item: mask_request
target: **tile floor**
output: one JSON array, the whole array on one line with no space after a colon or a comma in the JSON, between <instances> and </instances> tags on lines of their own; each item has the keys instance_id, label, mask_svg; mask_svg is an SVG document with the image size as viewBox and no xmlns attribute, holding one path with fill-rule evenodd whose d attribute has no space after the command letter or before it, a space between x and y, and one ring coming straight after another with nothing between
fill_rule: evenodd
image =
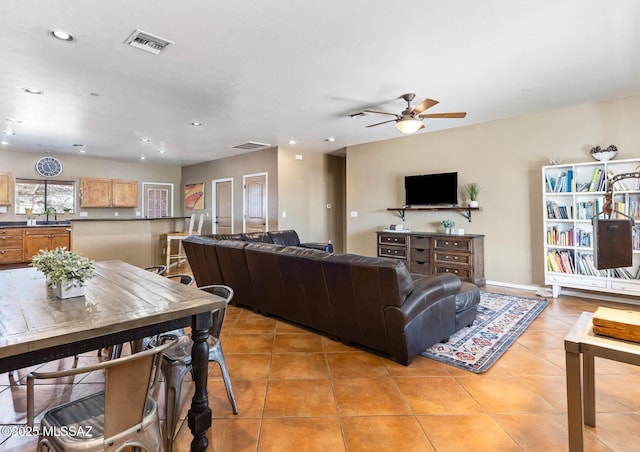
<instances>
[{"instance_id":1,"label":"tile floor","mask_svg":"<svg viewBox=\"0 0 640 452\"><path fill-rule=\"evenodd\" d=\"M493 367L486 374L476 375L419 356L408 368L374 354L346 346L277 319L261 316L241 308L230 307L223 331L223 344L240 413L233 416L217 364L210 364L209 386L213 423L208 435L210 451L414 451L563 451L568 450L563 339L582 311L594 311L600 305L618 307L622 305L564 296L551 301L543 313ZM596 359L597 428L585 427L586 451L637 451L640 437L640 368L604 360ZM17 382L11 385L6 374L0 376L0 426L25 423L25 369L16 373ZM90 375L81 380L39 385L37 410L41 411L60 401L95 391L100 382L100 376ZM34 450L34 438L0 436L0 451ZM182 422L174 450L189 450L190 434L186 422ZM489 291L534 297L533 293L490 286ZM185 384L182 417L186 415L192 385ZM52 368L69 366L71 359L44 365ZM81 365L97 359L94 353L81 356Z\"/></svg>"}]
</instances>

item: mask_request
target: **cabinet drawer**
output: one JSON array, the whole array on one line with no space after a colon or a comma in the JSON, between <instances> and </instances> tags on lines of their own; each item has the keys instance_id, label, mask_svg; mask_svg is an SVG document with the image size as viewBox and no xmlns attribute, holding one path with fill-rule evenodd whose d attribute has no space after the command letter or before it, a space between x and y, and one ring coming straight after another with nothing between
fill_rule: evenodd
<instances>
[{"instance_id":1,"label":"cabinet drawer","mask_svg":"<svg viewBox=\"0 0 640 452\"><path fill-rule=\"evenodd\" d=\"M399 234L379 234L379 244L387 244L406 245L407 241L407 236Z\"/></svg>"},{"instance_id":2,"label":"cabinet drawer","mask_svg":"<svg viewBox=\"0 0 640 452\"><path fill-rule=\"evenodd\" d=\"M387 257L406 259L406 248L398 247L389 247L379 246L378 249L378 256Z\"/></svg>"},{"instance_id":3,"label":"cabinet drawer","mask_svg":"<svg viewBox=\"0 0 640 452\"><path fill-rule=\"evenodd\" d=\"M426 275L431 274L431 266L429 262L421 261L416 261L412 259L410 265L410 273L428 274Z\"/></svg>"},{"instance_id":4,"label":"cabinet drawer","mask_svg":"<svg viewBox=\"0 0 640 452\"><path fill-rule=\"evenodd\" d=\"M471 251L471 240L459 239L439 238L435 240L435 249L449 249Z\"/></svg>"},{"instance_id":5,"label":"cabinet drawer","mask_svg":"<svg viewBox=\"0 0 640 452\"><path fill-rule=\"evenodd\" d=\"M458 265L462 265L467 266L471 264L471 258L470 254L464 253L457 253L442 251L435 251L434 254L434 262L450 263L454 263Z\"/></svg>"},{"instance_id":6,"label":"cabinet drawer","mask_svg":"<svg viewBox=\"0 0 640 452\"><path fill-rule=\"evenodd\" d=\"M0 229L0 237L11 236L19 236L21 237L23 233L23 229L21 228L9 228L7 229Z\"/></svg>"},{"instance_id":7,"label":"cabinet drawer","mask_svg":"<svg viewBox=\"0 0 640 452\"><path fill-rule=\"evenodd\" d=\"M431 262L430 261L430 250L426 249L411 249L410 254L412 262L413 261Z\"/></svg>"},{"instance_id":8,"label":"cabinet drawer","mask_svg":"<svg viewBox=\"0 0 640 452\"><path fill-rule=\"evenodd\" d=\"M0 236L0 249L22 248L23 241L22 236Z\"/></svg>"},{"instance_id":9,"label":"cabinet drawer","mask_svg":"<svg viewBox=\"0 0 640 452\"><path fill-rule=\"evenodd\" d=\"M425 236L415 235L414 234L411 238L411 247L414 248L425 249L429 249L430 247L430 238Z\"/></svg>"},{"instance_id":10,"label":"cabinet drawer","mask_svg":"<svg viewBox=\"0 0 640 452\"><path fill-rule=\"evenodd\" d=\"M0 263L4 264L9 263L17 263L22 262L22 249L12 249L10 250L0 249Z\"/></svg>"},{"instance_id":11,"label":"cabinet drawer","mask_svg":"<svg viewBox=\"0 0 640 452\"><path fill-rule=\"evenodd\" d=\"M462 279L470 280L471 270L468 268L458 267L439 265L435 265L434 268L436 274L443 273L450 273L455 275Z\"/></svg>"}]
</instances>

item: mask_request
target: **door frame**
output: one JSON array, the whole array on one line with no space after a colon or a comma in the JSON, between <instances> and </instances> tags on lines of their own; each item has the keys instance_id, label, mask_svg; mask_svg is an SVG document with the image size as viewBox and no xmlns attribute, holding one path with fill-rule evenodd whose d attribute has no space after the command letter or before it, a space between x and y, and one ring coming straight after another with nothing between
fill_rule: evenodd
<instances>
[{"instance_id":1,"label":"door frame","mask_svg":"<svg viewBox=\"0 0 640 452\"><path fill-rule=\"evenodd\" d=\"M247 174L243 175L242 207L243 209L243 232L246 232L246 179L250 177L261 176L265 176L265 194L264 199L265 221L265 232L269 230L269 221L268 188L268 172L260 172L258 173Z\"/></svg>"},{"instance_id":2,"label":"door frame","mask_svg":"<svg viewBox=\"0 0 640 452\"><path fill-rule=\"evenodd\" d=\"M156 182L142 182L141 210L141 216L146 219L145 201L146 191L145 189L147 185L165 186L169 187L170 194L169 207L169 212L170 210L169 216L172 217L174 216L174 183Z\"/></svg>"},{"instance_id":3,"label":"door frame","mask_svg":"<svg viewBox=\"0 0 640 452\"><path fill-rule=\"evenodd\" d=\"M216 183L221 182L231 182L231 233L233 234L235 230L234 207L234 181L233 176L229 178L225 178L217 179L212 180L212 195L211 199L212 217L212 233L217 233L216 213L216 209L217 191Z\"/></svg>"}]
</instances>

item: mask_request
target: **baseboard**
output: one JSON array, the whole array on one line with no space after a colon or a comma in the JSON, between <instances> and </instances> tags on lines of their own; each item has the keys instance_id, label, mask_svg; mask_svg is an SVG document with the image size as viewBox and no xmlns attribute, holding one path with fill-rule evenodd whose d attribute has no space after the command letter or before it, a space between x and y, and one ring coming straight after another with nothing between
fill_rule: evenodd
<instances>
[{"instance_id":1,"label":"baseboard","mask_svg":"<svg viewBox=\"0 0 640 452\"><path fill-rule=\"evenodd\" d=\"M592 292L584 290L563 288L561 290L560 296L573 296L603 301L608 301L627 304L640 305L640 299L622 296L611 295L601 292ZM530 290L535 292L540 290L551 291L547 286L532 285L516 284L498 281L487 281L486 284L523 290Z\"/></svg>"}]
</instances>

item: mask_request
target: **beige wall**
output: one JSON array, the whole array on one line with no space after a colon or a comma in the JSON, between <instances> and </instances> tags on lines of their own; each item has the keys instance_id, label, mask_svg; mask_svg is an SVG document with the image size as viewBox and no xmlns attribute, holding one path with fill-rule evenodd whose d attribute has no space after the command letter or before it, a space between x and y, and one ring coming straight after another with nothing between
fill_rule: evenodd
<instances>
[{"instance_id":1,"label":"beige wall","mask_svg":"<svg viewBox=\"0 0 640 452\"><path fill-rule=\"evenodd\" d=\"M278 148L279 196L279 229L295 229L302 241L317 242L332 242L336 251L341 251L345 248L343 243L345 158L288 148ZM302 159L295 159L298 154Z\"/></svg>"},{"instance_id":2,"label":"beige wall","mask_svg":"<svg viewBox=\"0 0 640 452\"><path fill-rule=\"evenodd\" d=\"M120 179L130 179L139 181L139 207L135 209L102 209L96 208L80 209L78 199L78 188L76 184L76 214L72 217L78 217L80 211L88 212L88 218L102 218L113 217L116 210L120 218L135 217L137 211L141 211L142 205L142 182L158 182L174 184L174 215L181 215L182 209L182 199L179 195L181 180L181 169L177 166L161 165L148 162L126 162L96 158L85 155L65 155L47 154L57 158L63 163L63 173L52 180L72 180L77 182L80 177L94 177ZM0 153L0 171L12 172L15 178L40 178L35 169L36 161L46 154L15 152L2 149ZM24 221L24 215L15 216L11 206L6 214L0 214L0 221Z\"/></svg>"},{"instance_id":3,"label":"beige wall","mask_svg":"<svg viewBox=\"0 0 640 452\"><path fill-rule=\"evenodd\" d=\"M470 233L485 234L485 266L487 280L524 285L544 285L544 266L542 220L541 166L549 164L549 157L561 157L565 163L590 161L589 149L593 146L615 144L619 150L617 159L640 157L640 136L636 128L640 121L640 96L624 99L538 113L520 117L356 146L347 148L346 191L347 251L360 254L376 255L375 231L401 220L396 214L385 209L402 205L404 200L403 179L405 175L450 171L459 172L459 187L473 180L483 186L478 198L482 211L474 212L471 224L457 212L408 212L405 225L415 231L433 231L439 228L441 220L448 218L455 220L456 226ZM466 197L461 192L459 201L466 204ZM350 211L357 211L358 217L350 217Z\"/></svg>"},{"instance_id":4,"label":"beige wall","mask_svg":"<svg viewBox=\"0 0 640 452\"><path fill-rule=\"evenodd\" d=\"M278 230L278 153L277 148L271 148L189 166L182 168L182 179L183 185L178 191L183 198L184 194L184 185L192 183L205 182L205 210L184 210L185 215L204 213L206 215L203 230L205 234L211 233L212 227L212 180L232 178L234 194L234 232L238 233L243 231L242 207L243 203L243 175L247 175L268 172L268 218L269 230Z\"/></svg>"}]
</instances>

